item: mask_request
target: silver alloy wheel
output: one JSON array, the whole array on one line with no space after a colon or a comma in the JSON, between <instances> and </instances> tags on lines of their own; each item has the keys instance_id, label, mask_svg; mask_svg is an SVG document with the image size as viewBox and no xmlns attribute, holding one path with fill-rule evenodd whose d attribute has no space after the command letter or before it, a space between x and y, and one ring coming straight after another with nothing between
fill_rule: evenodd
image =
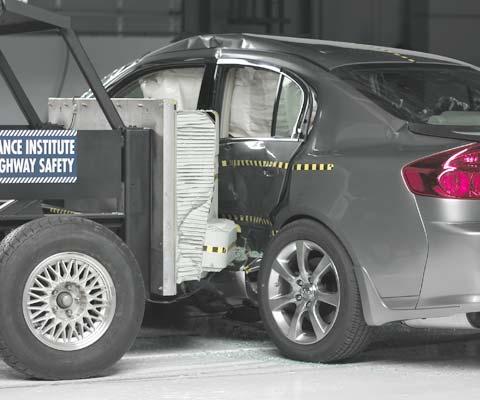
<instances>
[{"instance_id":1,"label":"silver alloy wheel","mask_svg":"<svg viewBox=\"0 0 480 400\"><path fill-rule=\"evenodd\" d=\"M29 328L36 338L46 345L57 350L70 351L82 349L91 345L102 337L112 322L116 306L116 294L114 285L109 273L101 263L87 255L74 252L63 252L52 256L44 260L34 268L25 285L23 295L23 309L24 317Z\"/></svg>"},{"instance_id":2,"label":"silver alloy wheel","mask_svg":"<svg viewBox=\"0 0 480 400\"><path fill-rule=\"evenodd\" d=\"M340 304L340 284L337 270L330 256L319 246L310 241L300 240L289 244L283 248L274 261L268 284L268 294L270 309L279 328L288 339L299 344L311 344L319 342L326 336L334 324L337 317Z\"/></svg>"}]
</instances>

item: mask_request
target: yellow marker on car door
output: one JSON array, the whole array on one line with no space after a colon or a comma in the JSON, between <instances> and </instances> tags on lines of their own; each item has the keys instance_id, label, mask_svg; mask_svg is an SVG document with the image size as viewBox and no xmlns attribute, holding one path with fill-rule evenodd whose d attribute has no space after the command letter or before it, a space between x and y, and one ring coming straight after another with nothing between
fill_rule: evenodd
<instances>
[{"instance_id":1,"label":"yellow marker on car door","mask_svg":"<svg viewBox=\"0 0 480 400\"><path fill-rule=\"evenodd\" d=\"M248 167L271 168L286 170L289 166L289 163L280 161L258 160L221 160L221 167L231 167L235 168L240 167ZM331 171L335 168L333 163L298 163L294 165L294 170L299 171Z\"/></svg>"},{"instance_id":2,"label":"yellow marker on car door","mask_svg":"<svg viewBox=\"0 0 480 400\"><path fill-rule=\"evenodd\" d=\"M299 163L294 165L294 170L299 171L331 171L335 168L333 163Z\"/></svg>"}]
</instances>

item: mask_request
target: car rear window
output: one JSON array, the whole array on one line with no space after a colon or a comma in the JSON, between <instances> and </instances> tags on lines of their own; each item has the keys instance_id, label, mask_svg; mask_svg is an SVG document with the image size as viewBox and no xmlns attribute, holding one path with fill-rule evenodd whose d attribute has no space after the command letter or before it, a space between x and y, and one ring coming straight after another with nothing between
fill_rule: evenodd
<instances>
[{"instance_id":1,"label":"car rear window","mask_svg":"<svg viewBox=\"0 0 480 400\"><path fill-rule=\"evenodd\" d=\"M480 72L472 68L464 67L440 65L401 65L366 66L361 65L342 67L334 71L337 76L348 82L387 111L400 118L410 122L434 125L461 126L480 126Z\"/></svg>"}]
</instances>

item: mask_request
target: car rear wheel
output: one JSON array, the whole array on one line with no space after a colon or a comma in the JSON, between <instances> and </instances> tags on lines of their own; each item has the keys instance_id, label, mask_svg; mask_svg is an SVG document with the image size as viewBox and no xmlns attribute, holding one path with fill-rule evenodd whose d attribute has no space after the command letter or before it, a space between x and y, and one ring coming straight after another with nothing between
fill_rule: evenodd
<instances>
[{"instance_id":1,"label":"car rear wheel","mask_svg":"<svg viewBox=\"0 0 480 400\"><path fill-rule=\"evenodd\" d=\"M130 347L138 333L144 312L145 296L143 280L136 261L129 249L114 233L102 226L91 221L76 217L55 217L42 218L23 225L8 235L0 245L0 354L6 363L24 374L43 379L75 379L96 376L116 362Z\"/></svg>"},{"instance_id":2,"label":"car rear wheel","mask_svg":"<svg viewBox=\"0 0 480 400\"><path fill-rule=\"evenodd\" d=\"M335 236L323 226L309 220L299 220L286 226L274 237L265 254L263 264L259 274L259 305L263 321L270 336L283 354L291 358L306 361L332 362L352 357L364 348L368 341L369 329L363 318L359 292L351 261L344 248Z\"/></svg>"}]
</instances>

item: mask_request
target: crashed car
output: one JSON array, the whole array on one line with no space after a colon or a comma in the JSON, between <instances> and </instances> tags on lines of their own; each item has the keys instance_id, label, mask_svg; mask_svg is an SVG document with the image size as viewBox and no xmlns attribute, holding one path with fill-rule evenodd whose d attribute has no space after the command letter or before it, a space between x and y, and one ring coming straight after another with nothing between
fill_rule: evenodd
<instances>
[{"instance_id":1,"label":"crashed car","mask_svg":"<svg viewBox=\"0 0 480 400\"><path fill-rule=\"evenodd\" d=\"M192 37L151 53L105 78L105 85L112 98L153 97L176 99L178 109L211 109L220 113L219 213L242 226L237 244L249 254L258 253L252 265L261 266L258 276L258 302L266 329L283 354L299 360L330 361L350 357L366 345L370 325L466 313L470 327L478 325L479 298L478 237L480 222L480 184L480 73L476 67L445 57L381 47L303 39L244 34Z\"/></svg>"},{"instance_id":2,"label":"crashed car","mask_svg":"<svg viewBox=\"0 0 480 400\"><path fill-rule=\"evenodd\" d=\"M145 302L176 302L213 286L230 304L258 305L265 328L283 355L299 360L329 362L350 358L366 347L372 327L400 320L417 327L420 319L441 322L453 316L472 329L480 326L480 271L478 267L480 218L480 71L472 65L440 56L375 46L251 34L198 36L180 41L148 54L111 74L101 83L68 19L14 0L0 0L0 34L54 30L64 38L91 90L80 98L48 99L48 122L42 122L0 50L0 70L27 122L26 126L0 126L0 199L0 226L0 355L7 364L27 375L44 379L70 379L96 376L120 359L132 344L140 328Z\"/></svg>"}]
</instances>

